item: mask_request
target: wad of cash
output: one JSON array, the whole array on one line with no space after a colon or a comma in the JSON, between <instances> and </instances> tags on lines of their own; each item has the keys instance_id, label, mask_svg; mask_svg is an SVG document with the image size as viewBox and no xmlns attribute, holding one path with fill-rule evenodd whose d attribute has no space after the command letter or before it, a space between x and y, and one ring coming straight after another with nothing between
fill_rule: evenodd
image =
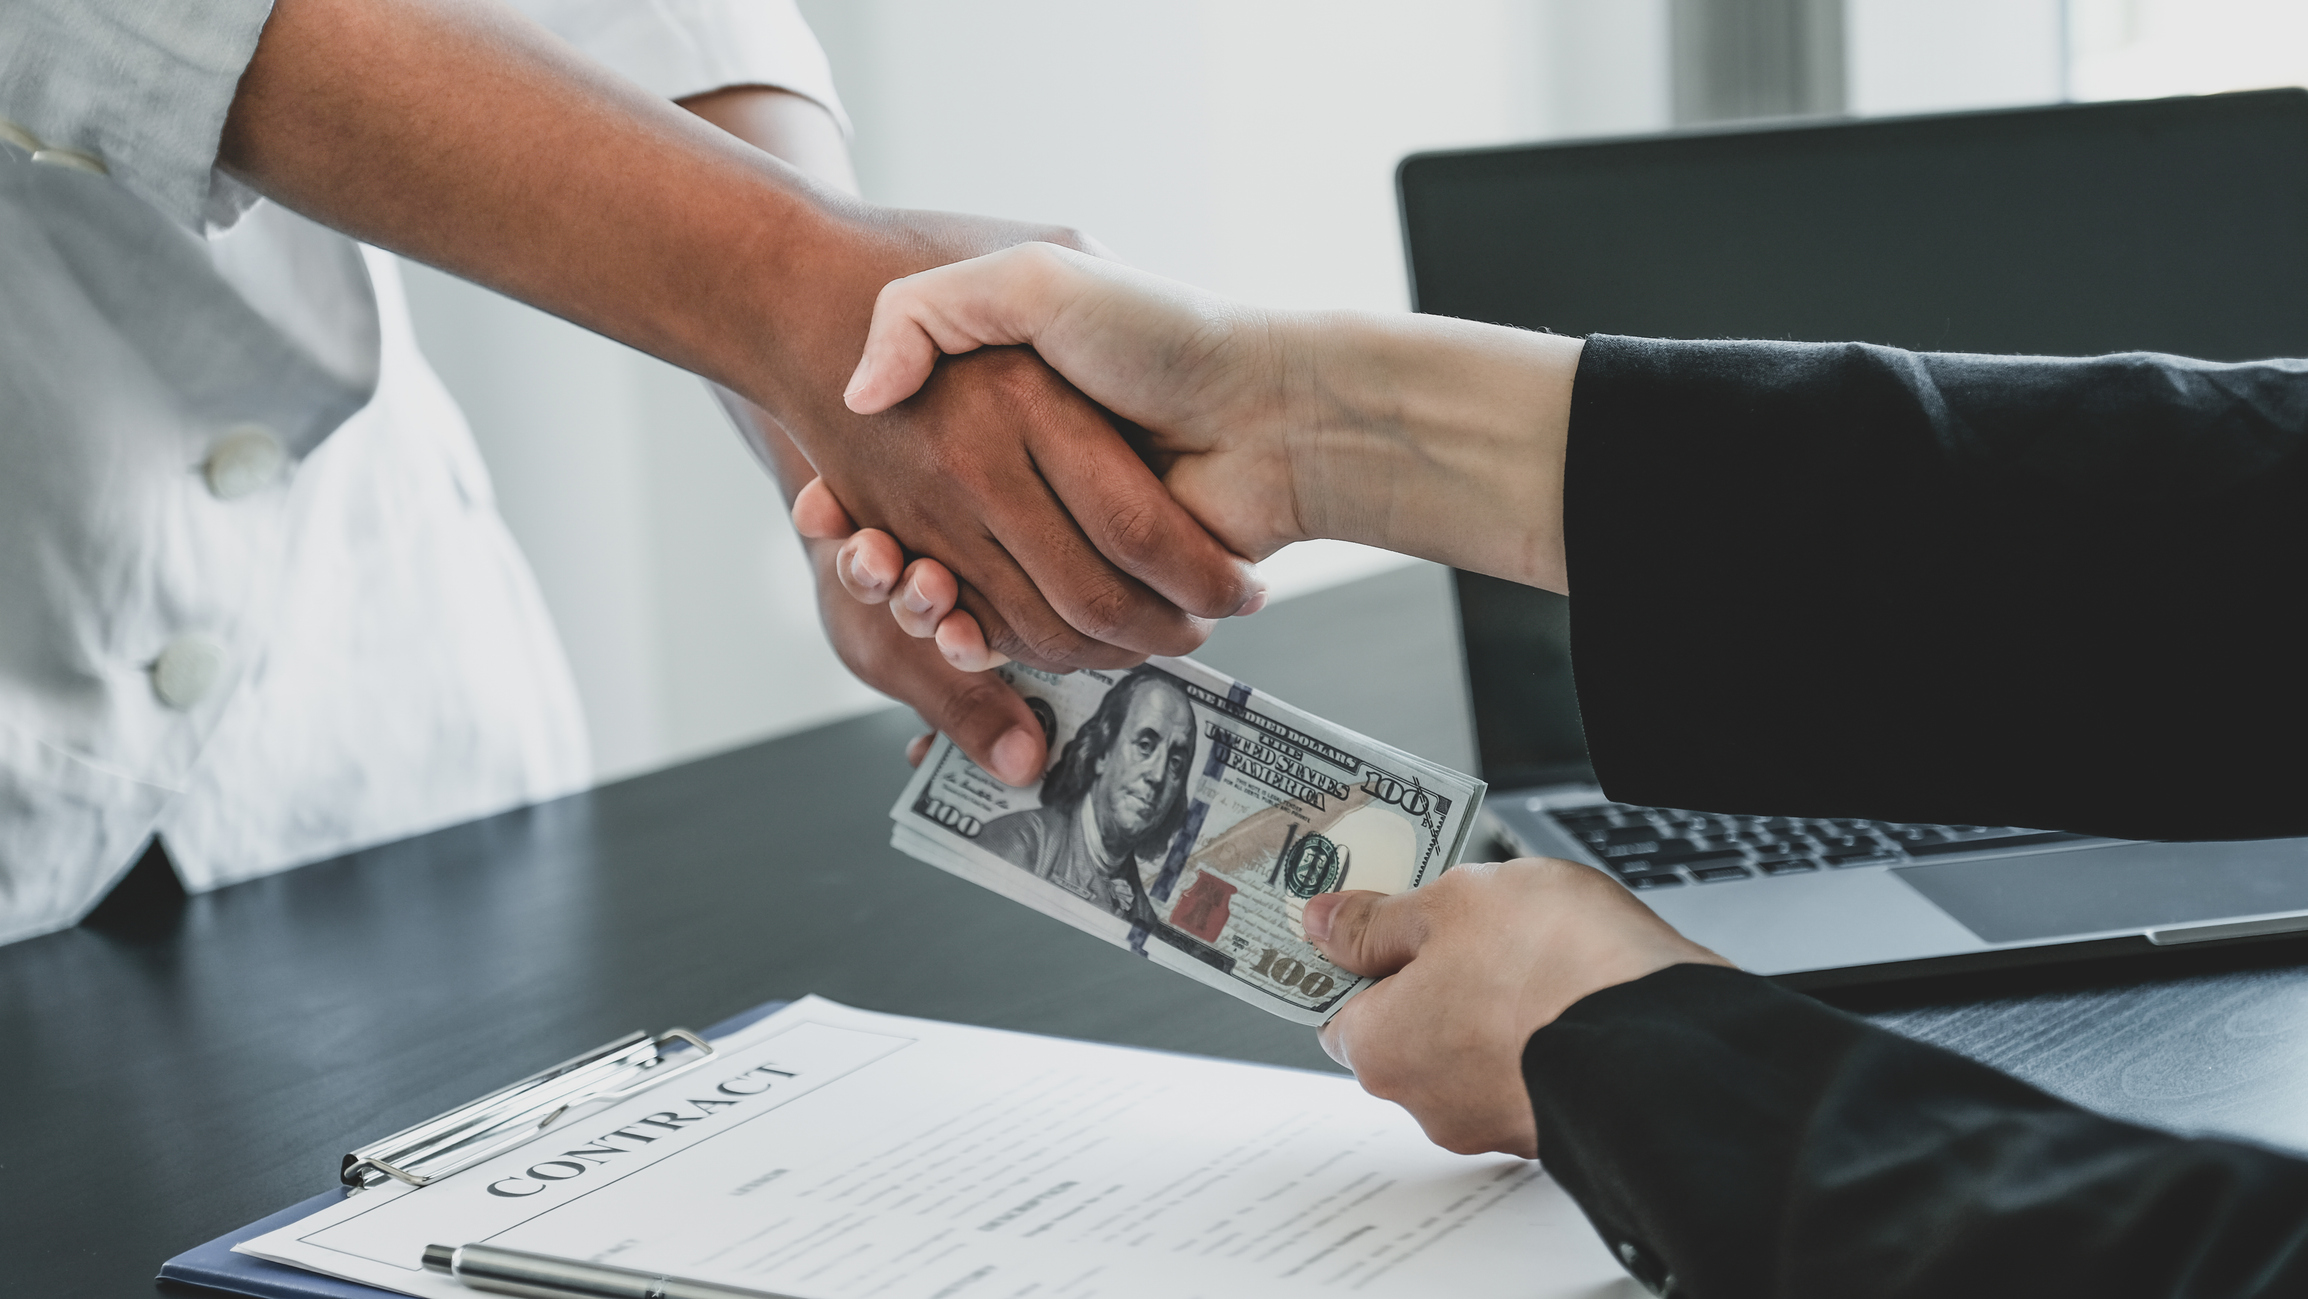
<instances>
[{"instance_id":1,"label":"wad of cash","mask_svg":"<svg viewBox=\"0 0 2308 1299\"><path fill-rule=\"evenodd\" d=\"M1307 714L1189 659L1154 659L1134 670L1052 674L1013 664L999 670L1042 722L1052 758L1039 785L1014 789L983 771L940 735L892 809L894 847L1293 1021L1319 1025L1369 982L1328 963L1303 935L1304 902L1320 893L1351 888L1393 893L1415 887L1455 864L1475 821L1485 783Z\"/></svg>"}]
</instances>

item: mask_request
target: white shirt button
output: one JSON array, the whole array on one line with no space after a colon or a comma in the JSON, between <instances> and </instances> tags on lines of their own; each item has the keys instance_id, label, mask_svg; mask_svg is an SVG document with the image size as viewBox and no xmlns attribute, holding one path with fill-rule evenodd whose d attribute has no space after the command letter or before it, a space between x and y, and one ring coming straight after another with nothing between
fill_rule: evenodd
<instances>
[{"instance_id":1,"label":"white shirt button","mask_svg":"<svg viewBox=\"0 0 2308 1299\"><path fill-rule=\"evenodd\" d=\"M286 454L279 440L269 429L257 424L240 424L231 429L213 446L202 470L212 493L221 500L234 500L264 489L278 480L286 463Z\"/></svg>"},{"instance_id":2,"label":"white shirt button","mask_svg":"<svg viewBox=\"0 0 2308 1299\"><path fill-rule=\"evenodd\" d=\"M189 709L197 705L213 691L223 671L225 656L223 647L204 637L189 635L177 639L166 647L151 669L154 688L162 702L176 709Z\"/></svg>"}]
</instances>

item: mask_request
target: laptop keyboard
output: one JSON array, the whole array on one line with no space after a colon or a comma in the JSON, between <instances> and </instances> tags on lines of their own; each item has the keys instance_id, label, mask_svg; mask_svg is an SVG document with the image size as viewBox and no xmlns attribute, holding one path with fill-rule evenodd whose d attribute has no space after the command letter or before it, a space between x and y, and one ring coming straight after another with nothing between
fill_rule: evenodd
<instances>
[{"instance_id":1,"label":"laptop keyboard","mask_svg":"<svg viewBox=\"0 0 2308 1299\"><path fill-rule=\"evenodd\" d=\"M1910 861L1970 851L2029 847L2093 837L2021 828L1908 824L1867 820L1740 816L1605 803L1551 810L1548 814L1633 889L1648 889Z\"/></svg>"}]
</instances>

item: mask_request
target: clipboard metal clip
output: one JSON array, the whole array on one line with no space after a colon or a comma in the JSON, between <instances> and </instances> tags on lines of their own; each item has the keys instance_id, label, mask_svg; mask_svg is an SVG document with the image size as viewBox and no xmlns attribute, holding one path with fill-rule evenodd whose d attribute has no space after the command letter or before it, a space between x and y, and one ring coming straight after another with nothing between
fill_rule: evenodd
<instances>
[{"instance_id":1,"label":"clipboard metal clip","mask_svg":"<svg viewBox=\"0 0 2308 1299\"><path fill-rule=\"evenodd\" d=\"M637 1031L342 1157L339 1180L353 1192L396 1180L418 1188L474 1165L532 1139L578 1106L622 1100L711 1061L716 1049L688 1028L673 1028L655 1037ZM696 1058L675 1063L671 1055L687 1046Z\"/></svg>"}]
</instances>

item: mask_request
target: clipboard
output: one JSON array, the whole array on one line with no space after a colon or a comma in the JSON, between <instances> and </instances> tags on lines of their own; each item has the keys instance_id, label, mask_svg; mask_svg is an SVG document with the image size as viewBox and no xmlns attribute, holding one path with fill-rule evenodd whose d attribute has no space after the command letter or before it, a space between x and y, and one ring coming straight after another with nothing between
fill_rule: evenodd
<instances>
[{"instance_id":1,"label":"clipboard","mask_svg":"<svg viewBox=\"0 0 2308 1299\"><path fill-rule=\"evenodd\" d=\"M618 1100L654 1087L713 1060L712 1041L730 1036L790 1004L777 998L710 1026L701 1034L676 1028L657 1035L635 1032L345 1155L339 1160L338 1186L172 1257L162 1265L156 1279L261 1299L405 1299L389 1291L236 1253L232 1247L298 1221L346 1197L394 1179L418 1187L532 1139L550 1129L563 1115L594 1102Z\"/></svg>"}]
</instances>

